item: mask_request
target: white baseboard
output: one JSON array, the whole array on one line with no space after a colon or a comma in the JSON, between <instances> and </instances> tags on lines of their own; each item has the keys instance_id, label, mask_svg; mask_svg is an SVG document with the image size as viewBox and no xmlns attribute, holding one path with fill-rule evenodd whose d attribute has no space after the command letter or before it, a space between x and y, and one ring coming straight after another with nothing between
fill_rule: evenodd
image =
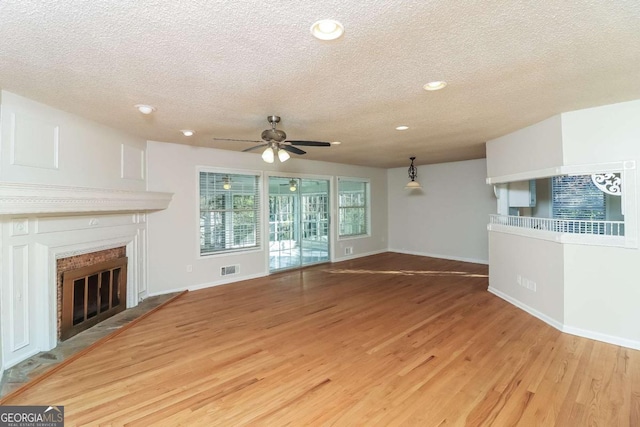
<instances>
[{"instance_id":1,"label":"white baseboard","mask_svg":"<svg viewBox=\"0 0 640 427\"><path fill-rule=\"evenodd\" d=\"M611 344L633 349L640 350L640 341L631 340L624 338L578 328L566 325L564 325L562 331L566 333Z\"/></svg>"},{"instance_id":2,"label":"white baseboard","mask_svg":"<svg viewBox=\"0 0 640 427\"><path fill-rule=\"evenodd\" d=\"M192 291L233 283L241 281L253 279L268 276L269 272L264 272L251 275L238 277L236 276L231 276L222 280L193 285L190 285L177 288L168 289L156 292L147 291L147 296L150 297L185 291L185 290ZM339 262L378 254L388 252L387 248L381 250L345 256L337 259L331 262Z\"/></svg>"},{"instance_id":3,"label":"white baseboard","mask_svg":"<svg viewBox=\"0 0 640 427\"><path fill-rule=\"evenodd\" d=\"M172 293L181 292L189 289L186 287L183 288L166 290L165 290L157 292L149 292L146 297L153 297Z\"/></svg>"},{"instance_id":4,"label":"white baseboard","mask_svg":"<svg viewBox=\"0 0 640 427\"><path fill-rule=\"evenodd\" d=\"M465 262L483 264L488 264L488 261L456 257L450 257L441 255L397 250L384 248L379 250L362 253L358 253L346 256L337 257L330 262L334 263L341 262L388 252L395 252L413 255L424 256L446 259ZM193 291L226 284L268 276L268 272L235 278L234 276L218 281L199 284L164 290L157 292L147 291L147 297L151 297L161 295L172 293L181 292L186 290Z\"/></svg>"},{"instance_id":5,"label":"white baseboard","mask_svg":"<svg viewBox=\"0 0 640 427\"><path fill-rule=\"evenodd\" d=\"M375 255L388 252L389 250L385 248L385 249L374 251L349 255L344 255L340 257L337 257L333 260L330 262L338 262L350 260L359 258L369 256Z\"/></svg>"},{"instance_id":6,"label":"white baseboard","mask_svg":"<svg viewBox=\"0 0 640 427\"><path fill-rule=\"evenodd\" d=\"M189 291L193 291L207 288L217 286L228 284L241 281L249 280L257 278L264 277L268 275L268 273L258 273L256 274L234 278L233 276L213 282L206 283L192 286L190 286L187 288Z\"/></svg>"},{"instance_id":7,"label":"white baseboard","mask_svg":"<svg viewBox=\"0 0 640 427\"><path fill-rule=\"evenodd\" d=\"M489 286L488 291L519 308L539 319L562 332L577 336L607 343L637 350L640 350L640 341L632 340L620 337L583 329L567 325L548 316L532 308L518 300L513 298L506 294Z\"/></svg>"},{"instance_id":8,"label":"white baseboard","mask_svg":"<svg viewBox=\"0 0 640 427\"><path fill-rule=\"evenodd\" d=\"M517 307L557 329L563 332L563 323L533 308L510 296L506 294L501 291L489 286L488 291L506 301Z\"/></svg>"},{"instance_id":9,"label":"white baseboard","mask_svg":"<svg viewBox=\"0 0 640 427\"><path fill-rule=\"evenodd\" d=\"M393 252L411 255L423 256L444 259L472 263L488 265L488 260L484 260L473 258L460 257L447 255L437 254L422 252L414 251L410 251L399 249L389 248L388 251Z\"/></svg>"},{"instance_id":10,"label":"white baseboard","mask_svg":"<svg viewBox=\"0 0 640 427\"><path fill-rule=\"evenodd\" d=\"M209 282L195 285L191 285L167 290L163 290L158 292L149 292L148 295L150 297L156 296L185 291L193 291L228 284L267 276L269 273L259 273L251 275L238 277L233 278L233 276L225 279L213 282Z\"/></svg>"}]
</instances>

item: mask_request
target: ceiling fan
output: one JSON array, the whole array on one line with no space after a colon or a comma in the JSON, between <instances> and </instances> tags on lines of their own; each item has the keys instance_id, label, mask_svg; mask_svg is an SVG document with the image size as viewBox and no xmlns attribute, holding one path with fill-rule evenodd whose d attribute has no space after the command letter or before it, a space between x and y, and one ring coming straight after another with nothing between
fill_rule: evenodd
<instances>
[{"instance_id":1,"label":"ceiling fan","mask_svg":"<svg viewBox=\"0 0 640 427\"><path fill-rule=\"evenodd\" d=\"M307 152L295 146L303 146L326 147L331 146L330 142L298 140L288 140L285 132L275 128L281 119L279 116L272 115L267 117L267 121L271 124L271 129L264 130L261 135L262 141L258 140L249 140L222 138L213 138L214 140L227 141L256 142L260 142L261 144L242 150L244 152L250 151L264 147L266 148L262 155L263 160L268 163L273 163L276 154L282 163L290 158L289 153L301 155Z\"/></svg>"}]
</instances>

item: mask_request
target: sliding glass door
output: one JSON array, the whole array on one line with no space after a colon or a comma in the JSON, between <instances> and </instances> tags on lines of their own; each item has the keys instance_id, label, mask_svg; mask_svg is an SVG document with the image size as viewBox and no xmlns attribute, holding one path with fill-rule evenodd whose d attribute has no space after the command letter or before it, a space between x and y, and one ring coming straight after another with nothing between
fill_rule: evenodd
<instances>
[{"instance_id":1,"label":"sliding glass door","mask_svg":"<svg viewBox=\"0 0 640 427\"><path fill-rule=\"evenodd\" d=\"M270 271L292 268L329 261L329 180L283 177L269 177L269 265Z\"/></svg>"},{"instance_id":2,"label":"sliding glass door","mask_svg":"<svg viewBox=\"0 0 640 427\"><path fill-rule=\"evenodd\" d=\"M298 180L289 178L275 177L269 177L269 271L297 267L301 266L301 256L300 249L301 241L299 227L300 217L299 219L300 204L298 198Z\"/></svg>"},{"instance_id":3,"label":"sliding glass door","mask_svg":"<svg viewBox=\"0 0 640 427\"><path fill-rule=\"evenodd\" d=\"M323 180L301 179L300 189L302 238L302 265L307 265L317 263L329 261L329 180Z\"/></svg>"}]
</instances>

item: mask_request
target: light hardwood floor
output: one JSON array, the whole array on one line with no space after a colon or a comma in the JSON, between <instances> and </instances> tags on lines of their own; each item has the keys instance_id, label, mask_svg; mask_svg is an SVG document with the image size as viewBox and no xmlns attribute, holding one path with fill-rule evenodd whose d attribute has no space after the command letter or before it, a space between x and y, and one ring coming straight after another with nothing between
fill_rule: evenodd
<instances>
[{"instance_id":1,"label":"light hardwood floor","mask_svg":"<svg viewBox=\"0 0 640 427\"><path fill-rule=\"evenodd\" d=\"M340 263L322 265L248 281L187 293L105 344L99 346L4 404L65 405L66 426L85 425L285 426L322 425L368 426L407 425L636 426L640 425L640 352L564 334L487 292L487 266L388 253Z\"/></svg>"}]
</instances>

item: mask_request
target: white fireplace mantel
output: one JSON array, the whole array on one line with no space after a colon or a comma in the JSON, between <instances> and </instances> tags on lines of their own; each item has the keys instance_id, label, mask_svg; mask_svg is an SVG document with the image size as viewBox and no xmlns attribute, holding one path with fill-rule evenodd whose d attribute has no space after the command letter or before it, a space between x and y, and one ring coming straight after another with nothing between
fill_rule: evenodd
<instances>
[{"instance_id":1,"label":"white fireplace mantel","mask_svg":"<svg viewBox=\"0 0 640 427\"><path fill-rule=\"evenodd\" d=\"M142 191L99 189L82 187L0 182L0 215L34 214L70 213L109 212L122 212L127 211L138 212L160 210L166 209L172 199L173 193Z\"/></svg>"},{"instance_id":2,"label":"white fireplace mantel","mask_svg":"<svg viewBox=\"0 0 640 427\"><path fill-rule=\"evenodd\" d=\"M57 345L57 282L56 259L116 247L125 246L128 259L127 278L127 308L136 306L147 293L146 213L166 209L174 196L170 193L7 182L0 182L0 291L0 311L2 319L0 323L0 348L2 352L0 371L22 361L40 351L48 351Z\"/></svg>"}]
</instances>

